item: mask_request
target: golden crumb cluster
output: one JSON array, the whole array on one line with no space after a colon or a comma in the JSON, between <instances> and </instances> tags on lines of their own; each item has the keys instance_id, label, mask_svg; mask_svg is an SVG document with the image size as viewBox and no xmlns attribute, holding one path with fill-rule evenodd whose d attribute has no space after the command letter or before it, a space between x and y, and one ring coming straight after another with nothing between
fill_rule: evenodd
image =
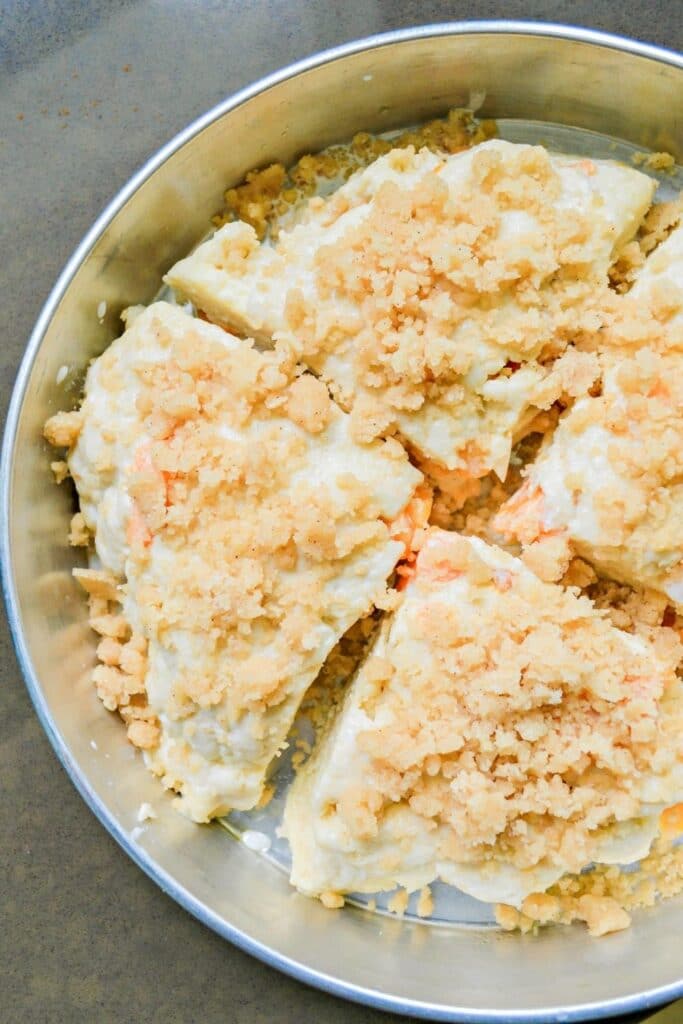
<instances>
[{"instance_id":1,"label":"golden crumb cluster","mask_svg":"<svg viewBox=\"0 0 683 1024\"><path fill-rule=\"evenodd\" d=\"M367 166L379 157L394 149L426 147L436 152L454 153L482 142L496 134L495 121L475 120L470 110L457 108L450 111L446 117L433 120L389 139L363 132L354 136L350 144L333 146L319 153L303 155L288 172L282 164L277 163L247 173L244 183L225 191L226 210L212 219L218 227L237 219L253 226L259 239L263 239L269 230L277 235L278 223L300 207L327 182L347 179L354 171Z\"/></svg>"},{"instance_id":2,"label":"golden crumb cluster","mask_svg":"<svg viewBox=\"0 0 683 1024\"><path fill-rule=\"evenodd\" d=\"M624 486L618 491L608 483L595 485L594 502L602 544L617 547L628 544L636 578L647 578L647 569L654 556L678 551L681 544L680 511L683 505L683 358L663 356L643 348L631 358L621 360L608 370L602 394L576 408L565 422L568 445L577 444L591 424L607 427L611 435L607 447L607 457ZM577 486L585 486L588 481L580 481Z\"/></svg>"},{"instance_id":3,"label":"golden crumb cluster","mask_svg":"<svg viewBox=\"0 0 683 1024\"><path fill-rule=\"evenodd\" d=\"M61 411L53 415L46 423L44 429L44 436L50 445L56 447L69 447L74 444L80 432L83 418L81 411L75 410L70 412Z\"/></svg>"},{"instance_id":4,"label":"golden crumb cluster","mask_svg":"<svg viewBox=\"0 0 683 1024\"><path fill-rule=\"evenodd\" d=\"M310 455L310 441L339 416L322 384L311 377L288 377L274 355L243 347L228 349L187 335L173 340L168 359L143 370L138 406L152 440L130 479L129 490L141 518L131 537L137 597L147 634L159 636L180 629L200 638L194 670L176 681L173 694L174 714L182 716L191 704L207 708L223 701L227 718L233 721L241 708L279 704L287 695L292 673L292 652L314 649L325 609L335 596L325 589L348 557L389 537L366 488L352 475L339 481L339 492L322 487L304 474ZM157 538L172 559L173 579L163 579L164 556L152 568L148 565Z\"/></svg>"},{"instance_id":5,"label":"golden crumb cluster","mask_svg":"<svg viewBox=\"0 0 683 1024\"><path fill-rule=\"evenodd\" d=\"M623 246L610 270L610 281L617 292L621 294L627 291L643 265L648 254L667 238L672 230L680 220L683 209L683 197L679 196L673 200L654 203L645 216L635 239Z\"/></svg>"},{"instance_id":6,"label":"golden crumb cluster","mask_svg":"<svg viewBox=\"0 0 683 1024\"><path fill-rule=\"evenodd\" d=\"M681 519L683 512L683 354L640 347L633 353L605 356L600 393L579 400L560 423L549 446L530 470L526 483L511 496L493 520L493 527L525 544L524 560L545 579L556 579L563 575L573 554L578 554L612 577L636 585L658 589L677 606L681 607L682 562Z\"/></svg>"},{"instance_id":7,"label":"golden crumb cluster","mask_svg":"<svg viewBox=\"0 0 683 1024\"><path fill-rule=\"evenodd\" d=\"M287 309L289 327L308 360L318 358L321 352L343 352L353 366L355 379L370 397L354 412L362 430L370 420L378 431L386 431L398 413L419 411L425 402L446 399L451 406L480 401L464 383L467 376L482 358L488 358L503 377L522 363L538 367L538 386L546 375L542 365L567 345L600 325L595 299L604 282L590 270L597 228L594 216L557 207L562 186L545 150L525 146L513 155L484 150L475 156L468 184L456 195L437 174L431 174L412 189L402 189L390 182L380 187L368 216L336 242L322 247L316 257L317 284L323 305L313 309L295 290L290 296ZM539 224L535 234L509 238L504 227L505 213L521 208ZM328 317L325 306L346 299L352 303L357 315L345 319ZM539 395L539 404L552 404L562 391L549 389L547 395Z\"/></svg>"},{"instance_id":8,"label":"golden crumb cluster","mask_svg":"<svg viewBox=\"0 0 683 1024\"><path fill-rule=\"evenodd\" d=\"M664 776L675 766L676 746L672 739L683 726L683 699L674 673L681 645L665 643L656 656L649 644L628 642L586 598L542 582L526 571L490 565L466 540L450 534L433 547L428 543L418 559L418 571L384 648L367 662L364 671L374 686L362 705L374 724L359 734L358 744L372 761L362 786L345 792L338 809L352 834L366 840L377 835L384 812L402 800L432 828L447 825L439 855L461 864L496 859L524 870L546 863L575 872L594 859L601 828L639 816L643 795L641 778L655 769Z\"/></svg>"},{"instance_id":9,"label":"golden crumb cluster","mask_svg":"<svg viewBox=\"0 0 683 1024\"><path fill-rule=\"evenodd\" d=\"M225 227L165 278L201 312L196 319L165 302L147 309L92 367L83 408L51 417L44 436L69 457L51 464L57 481L73 476L82 502L69 527L71 545L97 548L98 566L74 573L89 595L91 626L100 636L93 682L106 708L118 711L153 769L182 796L195 821L263 804L265 774L301 705L322 737L295 784L301 792L287 828L298 878L325 879L302 887L331 908L343 907L345 892L400 885L388 909L405 914L414 878L418 916L429 916L434 904L426 879L440 878L497 905L498 923L509 930L582 920L596 936L628 926L630 910L683 889L683 853L669 842L683 831L678 749L683 720L683 691L676 673L683 651L681 512L683 508L683 290L674 274L650 262L681 217L682 200L647 208L655 183L621 164L551 155L542 147L493 142L452 161L449 157L495 135L495 126L456 112L387 141L362 133L347 145L254 171L226 194ZM640 857L660 824L663 838L634 873L611 866L626 850ZM308 735L292 734L296 770L312 753ZM660 171L671 163L665 153L635 161ZM391 151L391 156L334 193L335 186ZM341 685L361 668L342 702ZM409 458L436 488L433 496ZM639 290L648 265L655 279Z\"/></svg>"},{"instance_id":10,"label":"golden crumb cluster","mask_svg":"<svg viewBox=\"0 0 683 1024\"><path fill-rule=\"evenodd\" d=\"M98 664L93 671L93 680L98 696L109 711L118 711L126 725L128 738L133 745L145 750L155 748L159 740L159 722L148 705L146 687L147 657L147 642L141 635L133 633L129 624L121 612L122 593L115 578L108 573L98 569L76 569L73 574L89 596L89 620L91 628L101 637L97 649Z\"/></svg>"},{"instance_id":11,"label":"golden crumb cluster","mask_svg":"<svg viewBox=\"0 0 683 1024\"><path fill-rule=\"evenodd\" d=\"M658 899L680 895L683 890L683 846L674 843L671 837L665 835L655 842L649 855L642 860L636 870L625 872L617 866L597 866L590 871L579 875L567 875L545 893L533 894L525 899L520 910L503 904L496 907L496 920L506 930L527 932L540 926L551 924L569 924L577 920L585 922L593 936L597 937L626 928L631 924L630 911L654 906ZM679 819L671 836L678 838L683 831L682 804L674 809Z\"/></svg>"},{"instance_id":12,"label":"golden crumb cluster","mask_svg":"<svg viewBox=\"0 0 683 1024\"><path fill-rule=\"evenodd\" d=\"M666 355L683 352L683 331L669 323L669 302L665 292L649 297L647 303L627 292L623 294L608 291L601 300L601 326L597 332L584 334L578 341L578 347L585 352L600 352L606 357L620 358L644 349ZM678 304L682 301L681 288L677 288L670 297Z\"/></svg>"}]
</instances>

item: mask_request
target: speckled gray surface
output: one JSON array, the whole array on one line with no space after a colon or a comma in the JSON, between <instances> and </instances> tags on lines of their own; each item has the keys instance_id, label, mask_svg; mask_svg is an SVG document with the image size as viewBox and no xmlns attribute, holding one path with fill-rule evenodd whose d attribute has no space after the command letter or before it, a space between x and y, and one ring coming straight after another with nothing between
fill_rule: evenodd
<instances>
[{"instance_id":1,"label":"speckled gray surface","mask_svg":"<svg viewBox=\"0 0 683 1024\"><path fill-rule=\"evenodd\" d=\"M503 17L573 22L683 49L682 0L649 3L611 0L418 3L399 0L347 0L341 3L287 0L87 0L0 0L0 272L3 300L0 353L0 409L3 420L16 368L34 320L60 268L101 208L149 154L197 115L240 86L309 52L372 32L437 20ZM26 696L3 619L0 634L0 1022L29 1024L130 1021L161 1024L321 1021L371 1024L400 1019L341 1002L279 975L220 940L177 907L135 867L108 836L73 789L49 747Z\"/></svg>"}]
</instances>

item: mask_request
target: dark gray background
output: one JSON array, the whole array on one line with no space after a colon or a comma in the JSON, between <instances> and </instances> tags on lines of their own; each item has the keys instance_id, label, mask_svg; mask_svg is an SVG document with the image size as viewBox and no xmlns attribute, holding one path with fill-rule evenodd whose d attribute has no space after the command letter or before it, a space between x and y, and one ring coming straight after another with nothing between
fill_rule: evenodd
<instances>
[{"instance_id":1,"label":"dark gray background","mask_svg":"<svg viewBox=\"0 0 683 1024\"><path fill-rule=\"evenodd\" d=\"M671 0L650 3L612 0L418 3L401 0L250 0L84 0L0 0L0 293L2 300L0 359L0 407L3 422L14 375L33 322L59 270L98 212L148 155L199 114L231 92L270 71L324 47L378 31L432 21L503 17L576 23L683 49L683 1ZM4 620L0 615L0 1022L25 1024L135 1021L148 1024L239 1024L311 1021L380 1024L401 1019L345 1003L277 974L210 933L167 898L124 855L85 806L60 767L39 726L20 679Z\"/></svg>"}]
</instances>

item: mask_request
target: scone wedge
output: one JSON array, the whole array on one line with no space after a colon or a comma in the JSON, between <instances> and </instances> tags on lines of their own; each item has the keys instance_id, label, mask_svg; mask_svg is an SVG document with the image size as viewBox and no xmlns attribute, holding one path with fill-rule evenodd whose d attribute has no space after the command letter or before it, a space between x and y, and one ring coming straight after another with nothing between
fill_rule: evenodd
<instances>
[{"instance_id":1,"label":"scone wedge","mask_svg":"<svg viewBox=\"0 0 683 1024\"><path fill-rule=\"evenodd\" d=\"M395 150L356 174L327 201L315 201L303 221L272 244L259 244L253 229L242 223L228 224L170 271L166 280L211 319L261 340L289 347L330 386L336 399L351 412L355 436L366 438L397 430L435 479L454 493L492 471L504 477L513 444L561 393L583 394L592 383L593 363L572 353L570 367L559 365L569 343L596 325L595 297L607 284L607 270L622 244L633 236L652 199L656 182L640 172L616 163L550 154L542 148L490 140L462 153L440 157L427 151Z\"/></svg>"},{"instance_id":2,"label":"scone wedge","mask_svg":"<svg viewBox=\"0 0 683 1024\"><path fill-rule=\"evenodd\" d=\"M324 384L271 353L261 354L247 344L167 303L158 303L141 312L88 371L78 433L67 456L87 526L93 531L99 564L119 579L125 619L147 646L146 697L160 724L160 744L145 754L152 769L182 796L181 807L197 821L257 804L270 763L280 750L304 693L340 636L384 596L387 581L404 551L412 501L421 478L395 441L359 445L351 439L348 417L330 399ZM47 430L48 437L59 427L59 417Z\"/></svg>"},{"instance_id":3,"label":"scone wedge","mask_svg":"<svg viewBox=\"0 0 683 1024\"><path fill-rule=\"evenodd\" d=\"M399 608L387 622L371 654L362 666L328 732L291 787L285 814L285 829L293 853L292 884L329 902L330 895L388 890L398 885L414 891L438 878L479 899L519 907L528 894L544 891L565 873L580 871L591 863L629 863L645 855L657 830L660 812L683 794L683 766L678 739L683 711L683 691L674 671L680 647L669 630L646 639L617 630L586 598L539 580L518 560L480 540L431 529Z\"/></svg>"}]
</instances>

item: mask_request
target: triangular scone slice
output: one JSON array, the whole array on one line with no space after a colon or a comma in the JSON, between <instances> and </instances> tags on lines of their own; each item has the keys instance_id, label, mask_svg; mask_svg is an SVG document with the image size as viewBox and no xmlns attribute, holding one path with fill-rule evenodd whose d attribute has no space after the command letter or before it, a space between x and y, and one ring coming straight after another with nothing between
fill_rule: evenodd
<instances>
[{"instance_id":1,"label":"triangular scone slice","mask_svg":"<svg viewBox=\"0 0 683 1024\"><path fill-rule=\"evenodd\" d=\"M603 376L601 395L581 398L561 421L553 437L530 470L525 485L502 507L493 525L506 536L521 541L534 568L549 579L561 575L572 553L579 554L605 573L631 585L653 588L683 611L683 279L683 226L679 226L646 260L628 294L614 297L612 325L592 342L602 350Z\"/></svg>"},{"instance_id":2,"label":"triangular scone slice","mask_svg":"<svg viewBox=\"0 0 683 1024\"><path fill-rule=\"evenodd\" d=\"M592 862L629 863L648 852L662 807L676 802L683 792L683 765L679 759L683 690L674 672L681 647L668 631L652 643L616 629L588 599L539 580L520 561L478 539L431 529L399 608L385 624L371 655L361 667L330 730L292 785L285 812L285 827L293 855L292 883L307 894L380 891L400 885L412 890L439 878L480 899L519 906L528 894L546 889L565 873L579 871Z\"/></svg>"},{"instance_id":3,"label":"triangular scone slice","mask_svg":"<svg viewBox=\"0 0 683 1024\"><path fill-rule=\"evenodd\" d=\"M683 611L683 353L660 354L643 349L632 356L607 362L600 396L581 398L560 422L552 438L531 467L524 485L502 508L492 523L496 530L525 544L532 565L548 579L562 574L572 553L582 556L602 572L631 585L653 588Z\"/></svg>"},{"instance_id":4,"label":"triangular scone slice","mask_svg":"<svg viewBox=\"0 0 683 1024\"><path fill-rule=\"evenodd\" d=\"M249 808L259 800L269 763L281 748L304 693L340 636L381 598L405 544L391 535L395 519L404 535L406 512L421 477L394 441L359 445L350 438L349 419L330 399L324 385L309 374L298 376L273 353L263 353L169 304L157 303L141 313L89 370L81 413L82 428L68 461L102 563L126 577L124 613L136 633L148 639L147 699L161 726L160 746L148 755L150 766L183 795L182 806L199 822L233 808Z\"/></svg>"},{"instance_id":5,"label":"triangular scone slice","mask_svg":"<svg viewBox=\"0 0 683 1024\"><path fill-rule=\"evenodd\" d=\"M616 250L634 234L652 199L656 183L646 175L620 164L550 154L542 148L493 140L441 160L428 152L394 151L359 173L326 202L319 200L303 223L281 235L276 245L259 244L252 229L242 224L227 225L168 273L166 280L216 321L288 346L330 385L336 398L353 412L356 435L363 438L398 429L420 458L466 481L493 471L504 477L512 445L541 409L548 408L578 372L552 374L552 362L581 331L596 327L596 297L607 284L607 272ZM581 394L591 383L589 362L571 385Z\"/></svg>"}]
</instances>

